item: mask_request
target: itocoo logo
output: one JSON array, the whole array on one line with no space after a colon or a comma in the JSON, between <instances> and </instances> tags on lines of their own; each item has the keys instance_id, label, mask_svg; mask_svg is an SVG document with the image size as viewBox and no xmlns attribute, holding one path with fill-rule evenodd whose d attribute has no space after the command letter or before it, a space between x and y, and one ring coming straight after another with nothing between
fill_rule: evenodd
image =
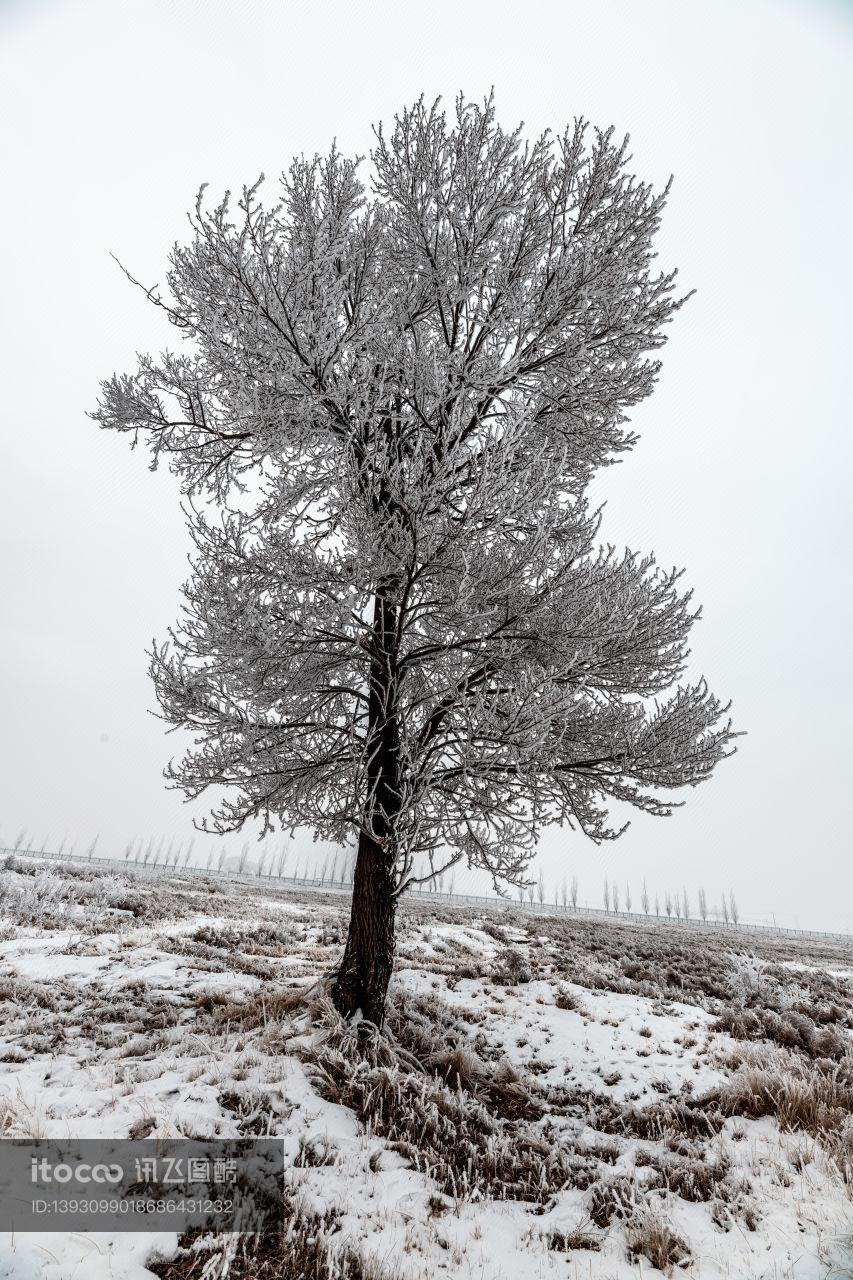
<instances>
[{"instance_id":1,"label":"itocoo logo","mask_svg":"<svg viewBox=\"0 0 853 1280\"><path fill-rule=\"evenodd\" d=\"M123 1171L120 1165L99 1163L93 1164L79 1163L72 1166L66 1163L53 1164L46 1158L31 1158L31 1181L35 1182L67 1184L72 1181L83 1184L95 1183L100 1184L121 1182L123 1175Z\"/></svg>"}]
</instances>

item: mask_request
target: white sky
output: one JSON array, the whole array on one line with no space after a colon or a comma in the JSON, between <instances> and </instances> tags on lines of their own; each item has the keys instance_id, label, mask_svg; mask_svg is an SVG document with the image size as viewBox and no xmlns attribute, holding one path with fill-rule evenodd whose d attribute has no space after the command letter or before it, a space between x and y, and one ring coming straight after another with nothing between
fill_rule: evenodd
<instances>
[{"instance_id":1,"label":"white sky","mask_svg":"<svg viewBox=\"0 0 853 1280\"><path fill-rule=\"evenodd\" d=\"M705 616L694 630L694 663L749 733L734 756L667 821L637 816L628 834L603 850L556 828L542 842L547 883L577 873L581 899L598 905L604 875L657 889L736 889L742 915L826 928L853 928L853 880L846 808L851 760L851 438L853 9L830 3L615 0L430 0L430 4L97 0L0 4L0 241L4 247L0 302L0 834L8 844L22 827L55 847L64 832L82 848L100 831L99 852L120 851L129 837L190 839L192 808L163 786L161 767L182 745L146 712L156 706L143 650L177 618L188 544L172 478L87 419L103 376L133 368L135 350L158 349L173 336L108 256L111 250L145 283L162 280L169 246L186 235L185 214L203 180L214 193L281 172L295 153L325 151L335 135L345 153L368 151L371 127L420 95L481 97L494 83L500 120L534 134L580 115L631 134L632 169L657 186L676 175L659 242L662 267L679 266L682 286L699 290L673 323L659 388L634 416L641 443L595 490L608 499L604 536L684 567ZM460 869L456 890L475 883Z\"/></svg>"}]
</instances>

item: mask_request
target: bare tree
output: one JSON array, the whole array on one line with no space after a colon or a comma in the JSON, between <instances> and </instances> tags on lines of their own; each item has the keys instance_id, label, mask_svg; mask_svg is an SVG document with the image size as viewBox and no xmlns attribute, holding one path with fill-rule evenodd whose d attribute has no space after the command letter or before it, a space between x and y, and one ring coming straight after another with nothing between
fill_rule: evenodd
<instances>
[{"instance_id":1,"label":"bare tree","mask_svg":"<svg viewBox=\"0 0 853 1280\"><path fill-rule=\"evenodd\" d=\"M646 881L644 878L642 885L640 900L642 909L645 915L649 915L650 905L650 901Z\"/></svg>"},{"instance_id":2,"label":"bare tree","mask_svg":"<svg viewBox=\"0 0 853 1280\"><path fill-rule=\"evenodd\" d=\"M729 911L733 925L737 927L739 923L739 910L733 889L732 891L731 889L729 897Z\"/></svg>"},{"instance_id":3,"label":"bare tree","mask_svg":"<svg viewBox=\"0 0 853 1280\"><path fill-rule=\"evenodd\" d=\"M570 898L573 910L577 910L578 892L578 880L576 875L573 875L570 884Z\"/></svg>"},{"instance_id":4,"label":"bare tree","mask_svg":"<svg viewBox=\"0 0 853 1280\"><path fill-rule=\"evenodd\" d=\"M537 894L540 905L544 904L545 894L545 887L544 872L542 868L540 868L537 889Z\"/></svg>"},{"instance_id":5,"label":"bare tree","mask_svg":"<svg viewBox=\"0 0 853 1280\"><path fill-rule=\"evenodd\" d=\"M682 908L684 919L688 921L690 914L690 904L687 890L685 886L683 886L682 895Z\"/></svg>"},{"instance_id":6,"label":"bare tree","mask_svg":"<svg viewBox=\"0 0 853 1280\"><path fill-rule=\"evenodd\" d=\"M654 903L654 909L656 917L660 917L660 909L659 898L656 893Z\"/></svg>"},{"instance_id":7,"label":"bare tree","mask_svg":"<svg viewBox=\"0 0 853 1280\"><path fill-rule=\"evenodd\" d=\"M671 917L673 908L672 898L669 892L666 892L664 899L664 907L667 917Z\"/></svg>"},{"instance_id":8,"label":"bare tree","mask_svg":"<svg viewBox=\"0 0 853 1280\"><path fill-rule=\"evenodd\" d=\"M181 478L195 552L182 626L151 651L151 670L164 720L192 731L196 743L166 775L191 798L224 785L226 797L202 828L232 832L253 821L309 826L320 839L359 838L349 932L333 993L338 1010L381 1024L393 960L395 902L416 877L417 855L431 854L430 875L463 859L491 874L496 888L522 883L542 825L560 822L600 842L617 837L607 807L614 800L663 817L673 810L672 791L702 783L733 746L726 709L702 683L681 683L695 611L676 571L661 571L653 557L596 546L600 521L585 496L594 473L635 444L626 416L655 386L665 327L680 306L672 273L653 274L653 244L667 197L627 173L627 145L583 122L530 143L500 129L491 97L479 107L460 98L451 117L421 100L376 135L370 193L336 148L324 159L293 161L272 208L246 187L233 214L228 197L211 209L197 198L190 245L173 249L166 293L146 290L190 345L183 354L141 358L137 372L105 381L95 417L102 427L145 437Z\"/></svg>"},{"instance_id":9,"label":"bare tree","mask_svg":"<svg viewBox=\"0 0 853 1280\"><path fill-rule=\"evenodd\" d=\"M605 911L610 911L610 887L608 878L605 877L603 885L603 902Z\"/></svg>"},{"instance_id":10,"label":"bare tree","mask_svg":"<svg viewBox=\"0 0 853 1280\"><path fill-rule=\"evenodd\" d=\"M19 832L14 841L13 850L16 852L22 848L27 836L27 829L25 828Z\"/></svg>"},{"instance_id":11,"label":"bare tree","mask_svg":"<svg viewBox=\"0 0 853 1280\"><path fill-rule=\"evenodd\" d=\"M625 896L625 908L627 913L630 913L632 904L632 898L630 886L626 881Z\"/></svg>"},{"instance_id":12,"label":"bare tree","mask_svg":"<svg viewBox=\"0 0 853 1280\"><path fill-rule=\"evenodd\" d=\"M706 894L704 888L700 888L698 891L698 907L700 918L702 919L703 923L707 921L708 911Z\"/></svg>"},{"instance_id":13,"label":"bare tree","mask_svg":"<svg viewBox=\"0 0 853 1280\"><path fill-rule=\"evenodd\" d=\"M614 882L612 889L612 894L613 910L618 914L620 906L620 894L618 885Z\"/></svg>"},{"instance_id":14,"label":"bare tree","mask_svg":"<svg viewBox=\"0 0 853 1280\"><path fill-rule=\"evenodd\" d=\"M563 909L565 910L567 906L568 896L567 882L564 876L560 890L560 898Z\"/></svg>"},{"instance_id":15,"label":"bare tree","mask_svg":"<svg viewBox=\"0 0 853 1280\"><path fill-rule=\"evenodd\" d=\"M725 923L729 924L729 902L724 891L721 898L721 914Z\"/></svg>"}]
</instances>

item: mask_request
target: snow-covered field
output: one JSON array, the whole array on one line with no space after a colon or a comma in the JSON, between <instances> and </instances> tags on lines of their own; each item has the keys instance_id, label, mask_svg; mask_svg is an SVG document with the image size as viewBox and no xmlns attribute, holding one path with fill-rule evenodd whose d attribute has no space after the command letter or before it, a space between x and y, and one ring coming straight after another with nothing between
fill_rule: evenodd
<instances>
[{"instance_id":1,"label":"snow-covered field","mask_svg":"<svg viewBox=\"0 0 853 1280\"><path fill-rule=\"evenodd\" d=\"M473 909L411 901L402 906L386 1035L342 1026L328 1000L326 977L341 954L347 897L123 874L10 860L0 874L0 1135L11 1137L280 1135L287 1167L282 1234L255 1243L238 1236L179 1240L174 1234L0 1236L0 1280L104 1280L293 1278L383 1280L444 1276L492 1280L683 1275L734 1280L816 1280L853 1275L853 945L596 921L502 908Z\"/></svg>"}]
</instances>

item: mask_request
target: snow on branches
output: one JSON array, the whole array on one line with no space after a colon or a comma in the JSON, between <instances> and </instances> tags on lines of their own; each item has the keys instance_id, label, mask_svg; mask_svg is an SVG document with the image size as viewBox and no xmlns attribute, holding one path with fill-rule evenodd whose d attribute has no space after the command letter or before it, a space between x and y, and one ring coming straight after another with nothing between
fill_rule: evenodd
<instances>
[{"instance_id":1,"label":"snow on branches","mask_svg":"<svg viewBox=\"0 0 853 1280\"><path fill-rule=\"evenodd\" d=\"M458 98L452 117L420 100L375 137L370 185L341 154L293 161L275 204L263 206L257 185L209 210L199 192L190 244L172 251L166 299L149 289L186 342L185 354L141 359L136 373L106 381L95 417L101 426L143 436L181 478L196 549L182 624L150 655L163 718L194 733L194 744L168 776L191 797L221 785L228 794L211 818L215 830L234 830L256 815L339 841L366 830L387 850L398 890L413 879L422 858L434 869L464 857L502 882L519 882L542 824L562 821L598 840L613 838L609 801L666 815L675 790L702 782L733 748L728 712L703 684L680 684L695 617L677 571L663 572L652 558L596 545L600 519L585 499L591 475L634 445L625 412L653 390L664 328L685 299L674 296L674 273L654 274L652 241L667 197L628 174L626 146L583 122L530 143L498 126L492 98L478 106Z\"/></svg>"}]
</instances>

